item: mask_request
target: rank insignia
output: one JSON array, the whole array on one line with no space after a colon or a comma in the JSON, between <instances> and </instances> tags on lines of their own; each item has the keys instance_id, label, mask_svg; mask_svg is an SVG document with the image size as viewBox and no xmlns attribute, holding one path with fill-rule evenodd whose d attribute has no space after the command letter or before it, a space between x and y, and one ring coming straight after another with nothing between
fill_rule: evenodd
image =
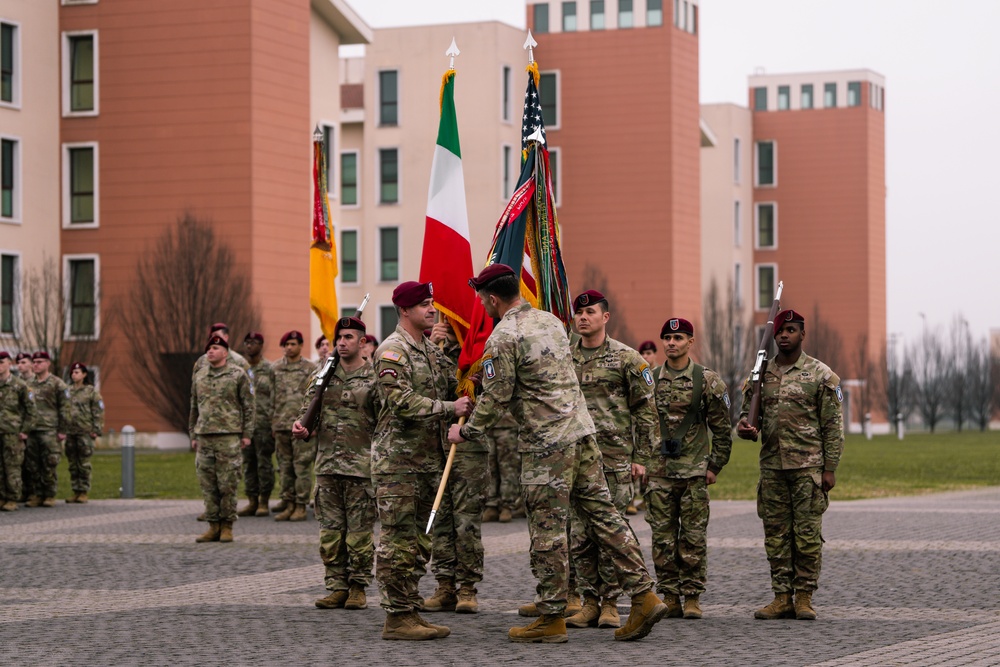
<instances>
[{"instance_id":1,"label":"rank insignia","mask_svg":"<svg viewBox=\"0 0 1000 667\"><path fill-rule=\"evenodd\" d=\"M382 360L386 360L392 362L398 363L401 359L401 355L397 352L390 350L385 351L381 357Z\"/></svg>"},{"instance_id":2,"label":"rank insignia","mask_svg":"<svg viewBox=\"0 0 1000 667\"><path fill-rule=\"evenodd\" d=\"M843 394L842 389L840 385L838 385L835 390L835 392L839 402L843 403Z\"/></svg>"},{"instance_id":3,"label":"rank insignia","mask_svg":"<svg viewBox=\"0 0 1000 667\"><path fill-rule=\"evenodd\" d=\"M492 359L487 359L483 361L483 367L486 379L491 379L495 378L496 374L495 368Z\"/></svg>"},{"instance_id":4,"label":"rank insignia","mask_svg":"<svg viewBox=\"0 0 1000 667\"><path fill-rule=\"evenodd\" d=\"M653 386L654 382L652 374L648 366L646 366L642 371L642 377L646 382L648 386Z\"/></svg>"}]
</instances>

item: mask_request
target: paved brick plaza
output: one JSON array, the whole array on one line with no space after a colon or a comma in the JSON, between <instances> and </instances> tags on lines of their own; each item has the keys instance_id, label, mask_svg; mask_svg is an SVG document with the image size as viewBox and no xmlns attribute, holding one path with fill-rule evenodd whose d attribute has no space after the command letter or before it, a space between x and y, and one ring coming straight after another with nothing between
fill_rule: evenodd
<instances>
[{"instance_id":1,"label":"paved brick plaza","mask_svg":"<svg viewBox=\"0 0 1000 667\"><path fill-rule=\"evenodd\" d=\"M311 602L324 594L315 521L279 524L269 519L240 519L234 545L193 544L204 525L193 521L202 506L195 501L97 501L86 506L28 509L0 516L0 662L6 665L196 665L361 664L454 665L516 663L635 665L1000 665L1000 487L977 491L904 498L833 503L825 519L825 566L816 598L819 621L754 621L751 611L771 599L760 523L751 502L717 502L712 505L708 593L702 598L706 616L702 621L664 620L644 642L614 643L610 630L571 630L568 645L513 645L506 640L506 629L520 621L514 609L533 594L525 521L485 525L486 579L480 587L479 615L426 614L433 622L449 624L454 634L447 639L416 643L385 642L378 639L383 619L374 588L369 591L369 609L358 612L317 610ZM641 515L632 519L648 558L649 530ZM430 575L421 582L426 595L434 588Z\"/></svg>"}]
</instances>

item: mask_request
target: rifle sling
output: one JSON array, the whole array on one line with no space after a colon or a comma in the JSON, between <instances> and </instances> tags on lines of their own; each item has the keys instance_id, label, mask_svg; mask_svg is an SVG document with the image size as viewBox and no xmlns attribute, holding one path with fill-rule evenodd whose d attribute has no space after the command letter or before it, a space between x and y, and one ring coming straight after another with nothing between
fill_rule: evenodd
<instances>
[{"instance_id":1,"label":"rifle sling","mask_svg":"<svg viewBox=\"0 0 1000 667\"><path fill-rule=\"evenodd\" d=\"M661 431L661 439L674 439L681 443L698 416L700 410L704 381L704 366L693 363L692 373L693 387L692 400L684 417L675 430L671 434L662 412L657 410Z\"/></svg>"}]
</instances>

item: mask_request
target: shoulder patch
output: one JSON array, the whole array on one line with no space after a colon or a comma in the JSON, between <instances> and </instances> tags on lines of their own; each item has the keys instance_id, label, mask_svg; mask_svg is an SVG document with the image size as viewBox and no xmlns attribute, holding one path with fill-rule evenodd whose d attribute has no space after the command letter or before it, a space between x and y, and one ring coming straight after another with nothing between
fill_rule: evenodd
<instances>
[{"instance_id":1,"label":"shoulder patch","mask_svg":"<svg viewBox=\"0 0 1000 667\"><path fill-rule=\"evenodd\" d=\"M385 376L390 376L394 378L398 378L398 375L395 369L387 368L381 370L378 375L379 379Z\"/></svg>"},{"instance_id":2,"label":"shoulder patch","mask_svg":"<svg viewBox=\"0 0 1000 667\"><path fill-rule=\"evenodd\" d=\"M105 408L103 400L99 400L98 403L99 408L102 410Z\"/></svg>"},{"instance_id":3,"label":"shoulder patch","mask_svg":"<svg viewBox=\"0 0 1000 667\"><path fill-rule=\"evenodd\" d=\"M392 362L399 362L401 359L401 355L397 352L391 350L387 350L381 355L380 359L385 360Z\"/></svg>"},{"instance_id":4,"label":"shoulder patch","mask_svg":"<svg viewBox=\"0 0 1000 667\"><path fill-rule=\"evenodd\" d=\"M251 380L255 380L255 375L253 369L248 367L247 371L246 371Z\"/></svg>"},{"instance_id":5,"label":"shoulder patch","mask_svg":"<svg viewBox=\"0 0 1000 667\"><path fill-rule=\"evenodd\" d=\"M641 371L643 379L644 379L648 386L653 386L654 382L653 376L651 370L647 364Z\"/></svg>"},{"instance_id":6,"label":"shoulder patch","mask_svg":"<svg viewBox=\"0 0 1000 667\"><path fill-rule=\"evenodd\" d=\"M727 391L722 394L722 399L727 409L731 409L731 401Z\"/></svg>"},{"instance_id":7,"label":"shoulder patch","mask_svg":"<svg viewBox=\"0 0 1000 667\"><path fill-rule=\"evenodd\" d=\"M836 387L835 391L838 401L842 403L843 401L843 395L841 386L838 384Z\"/></svg>"},{"instance_id":8,"label":"shoulder patch","mask_svg":"<svg viewBox=\"0 0 1000 667\"><path fill-rule=\"evenodd\" d=\"M34 394L33 392L29 390L28 393L28 399L30 400L34 400Z\"/></svg>"},{"instance_id":9,"label":"shoulder patch","mask_svg":"<svg viewBox=\"0 0 1000 667\"><path fill-rule=\"evenodd\" d=\"M67 387L64 392L65 397L68 399L71 397L71 393L69 388Z\"/></svg>"},{"instance_id":10,"label":"shoulder patch","mask_svg":"<svg viewBox=\"0 0 1000 667\"><path fill-rule=\"evenodd\" d=\"M483 367L486 379L492 379L496 377L496 372L494 364L492 358L487 358L483 360Z\"/></svg>"}]
</instances>

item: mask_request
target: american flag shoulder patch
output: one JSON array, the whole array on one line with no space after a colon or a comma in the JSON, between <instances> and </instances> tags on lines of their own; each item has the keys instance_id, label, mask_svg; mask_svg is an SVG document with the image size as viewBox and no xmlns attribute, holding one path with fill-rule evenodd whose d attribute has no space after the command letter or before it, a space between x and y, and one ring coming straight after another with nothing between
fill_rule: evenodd
<instances>
[{"instance_id":1,"label":"american flag shoulder patch","mask_svg":"<svg viewBox=\"0 0 1000 667\"><path fill-rule=\"evenodd\" d=\"M401 359L401 355L397 352L390 350L383 352L381 359L386 360L392 362L399 362Z\"/></svg>"}]
</instances>

